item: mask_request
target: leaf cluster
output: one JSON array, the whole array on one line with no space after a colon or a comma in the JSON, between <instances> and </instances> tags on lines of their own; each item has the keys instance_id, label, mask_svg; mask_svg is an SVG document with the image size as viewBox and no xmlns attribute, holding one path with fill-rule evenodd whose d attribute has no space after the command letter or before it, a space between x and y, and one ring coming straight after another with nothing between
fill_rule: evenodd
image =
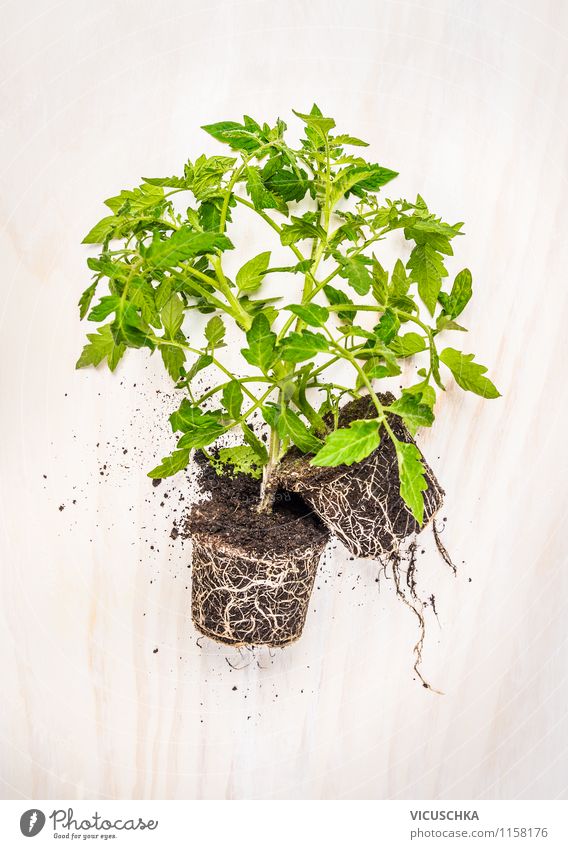
<instances>
[{"instance_id":1,"label":"leaf cluster","mask_svg":"<svg viewBox=\"0 0 568 849\"><path fill-rule=\"evenodd\" d=\"M286 141L286 123L262 124L250 117L204 126L205 131L228 147L230 155L201 156L194 162L187 162L180 176L144 179L140 186L105 201L109 213L90 230L83 242L98 246L97 255L86 260L94 276L79 300L80 317L97 324L77 362L79 368L104 362L114 371L128 348L143 348L160 355L166 370L184 397L170 420L178 445L149 475L161 478L186 468L193 449L205 450L237 427L244 444L216 452L214 463L253 474L264 468L269 477L292 444L319 466L357 463L376 449L383 437L394 440L398 461L402 497L420 523L423 516L424 466L417 446L397 441L388 420L400 416L412 434L433 424L437 392L445 390L444 366L462 389L490 399L500 395L472 354L438 344L442 333L466 331L459 321L472 295L472 274L465 267L448 286L447 258L453 255L453 241L462 234L462 222L449 224L430 211L424 199L380 199L380 191L398 174L353 152L368 146L355 136L335 133L335 122L314 106L309 113L295 113L303 124L303 136L295 146ZM289 265L275 267L270 249L245 260L232 280L224 271L224 255L235 248L227 233L237 206L254 214L290 253ZM378 381L401 375L404 362L413 357L422 358L417 382L404 388L394 402L385 407L379 400ZM342 402L367 393L376 409L376 417L338 428L338 411ZM388 271L377 257L379 242L401 233L409 247ZM223 355L228 324L241 335L240 363ZM268 427L271 438L265 443L252 427L252 417L259 412ZM201 395L196 388L205 369L212 376L213 386ZM337 367L347 363L353 378L346 384L338 382ZM265 280L278 281L278 298L267 297L263 290ZM202 335L190 317L196 312L209 316ZM301 284L301 294L292 295L295 280Z\"/></svg>"}]
</instances>

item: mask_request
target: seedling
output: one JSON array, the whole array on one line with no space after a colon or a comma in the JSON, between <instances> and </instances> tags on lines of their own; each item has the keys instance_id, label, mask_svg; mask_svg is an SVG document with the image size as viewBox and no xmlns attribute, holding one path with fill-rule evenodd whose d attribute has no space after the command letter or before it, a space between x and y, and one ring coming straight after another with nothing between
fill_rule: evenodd
<instances>
[{"instance_id":1,"label":"seedling","mask_svg":"<svg viewBox=\"0 0 568 849\"><path fill-rule=\"evenodd\" d=\"M80 316L102 325L90 334L76 367L106 363L113 371L129 347L157 352L184 399L169 419L177 440L176 449L148 474L158 479L187 468L193 449L202 449L220 473L239 471L262 477L258 511L270 513L279 478L278 466L292 445L314 466L331 467L359 462L376 450L382 439L391 440L395 450L401 496L418 525L423 524L426 471L418 446L397 436L391 422L398 416L411 434L432 424L437 391L444 389L444 366L462 389L493 399L500 394L472 355L452 346L440 346L441 335L466 330L458 320L472 296L472 273L465 267L448 286L445 258L453 254L452 241L461 234L462 223L448 224L431 212L419 194L415 201L379 199L379 191L397 176L396 172L352 153L368 146L361 139L335 131L335 122L314 106L309 114L295 113L305 127L296 147L286 140L286 124L279 119L272 127L245 116L242 123L225 121L202 128L233 151L230 156L203 156L186 164L180 177L144 178L140 186L105 201L111 213L95 225L83 242L102 246L87 262L95 277L80 299ZM226 231L240 207L267 228L267 250L245 259L233 281L224 270L224 256L235 247ZM377 392L380 382L401 374L401 363L417 354L427 360L414 381L385 404ZM409 250L387 272L378 257L380 241L402 231ZM347 399L355 399L368 395L373 409L370 415L339 427L340 409ZM289 248L290 260L285 266L271 263L270 238ZM244 444L212 451L211 446L234 428L240 431ZM225 347L226 324L236 325L242 335L240 354ZM203 340L197 341L191 319L195 311L209 315ZM251 425L254 412L260 411L270 433L266 445ZM277 300L262 292L266 278L279 281ZM213 385L200 394L195 386L206 369ZM337 367L347 364L351 378L339 380ZM103 280L109 290L91 306ZM302 294L291 295L300 279ZM178 212L182 195L185 212Z\"/></svg>"}]
</instances>

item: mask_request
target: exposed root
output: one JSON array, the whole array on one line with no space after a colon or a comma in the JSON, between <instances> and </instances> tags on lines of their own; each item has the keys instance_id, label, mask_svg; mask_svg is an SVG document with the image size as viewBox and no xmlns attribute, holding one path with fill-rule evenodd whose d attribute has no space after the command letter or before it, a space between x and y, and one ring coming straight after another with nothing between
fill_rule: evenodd
<instances>
[{"instance_id":1,"label":"exposed root","mask_svg":"<svg viewBox=\"0 0 568 849\"><path fill-rule=\"evenodd\" d=\"M397 552L392 554L389 560L397 595L401 600L414 614L418 620L419 626L419 638L414 647L415 661L413 668L424 688L439 695L443 695L443 692L433 687L427 680L422 673L421 669L422 661L422 653L425 637L426 630L424 613L423 613L425 605L415 593L415 584L408 581L408 571L407 574L407 584L411 589L412 600L408 599L401 582L400 554ZM415 552L411 552L411 564L413 556L415 559Z\"/></svg>"},{"instance_id":2,"label":"exposed root","mask_svg":"<svg viewBox=\"0 0 568 849\"><path fill-rule=\"evenodd\" d=\"M218 537L194 534L193 543L192 618L198 630L218 642L236 646L265 645L279 647L295 641L301 635L320 557L327 541L325 537L317 544L291 552L276 553L263 557L219 543Z\"/></svg>"},{"instance_id":3,"label":"exposed root","mask_svg":"<svg viewBox=\"0 0 568 849\"><path fill-rule=\"evenodd\" d=\"M447 550L443 544L440 537L440 533L437 528L435 518L432 523L433 534L436 545L439 552L443 559L446 563L452 570L455 576L457 574L457 567L453 562Z\"/></svg>"},{"instance_id":4,"label":"exposed root","mask_svg":"<svg viewBox=\"0 0 568 849\"><path fill-rule=\"evenodd\" d=\"M408 547L410 558L406 573L406 583L411 595L413 599L417 600L416 587L416 553L417 545L415 540L413 540Z\"/></svg>"},{"instance_id":5,"label":"exposed root","mask_svg":"<svg viewBox=\"0 0 568 849\"><path fill-rule=\"evenodd\" d=\"M284 487L299 493L320 517L329 530L337 536L355 556L376 559L389 558L398 548L401 542L413 533L417 533L427 525L441 507L444 493L432 471L423 458L427 487L424 493L424 522L420 527L400 495L400 483L396 450L391 440L384 434L378 448L362 461L348 466L330 468L311 467L305 457L297 456L292 450L279 467L279 475ZM391 426L398 439L405 442L415 442L399 417L393 417ZM363 398L345 406L344 411L356 404L359 419L370 413L368 398ZM386 404L391 399L385 395L380 397Z\"/></svg>"}]
</instances>

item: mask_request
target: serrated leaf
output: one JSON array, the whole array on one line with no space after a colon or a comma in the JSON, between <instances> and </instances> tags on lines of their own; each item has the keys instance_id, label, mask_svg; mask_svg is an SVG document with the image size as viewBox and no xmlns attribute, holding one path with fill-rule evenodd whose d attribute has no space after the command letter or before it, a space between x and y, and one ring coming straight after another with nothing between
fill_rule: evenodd
<instances>
[{"instance_id":1,"label":"serrated leaf","mask_svg":"<svg viewBox=\"0 0 568 849\"><path fill-rule=\"evenodd\" d=\"M160 311L161 320L167 335L170 339L174 339L180 329L183 322L184 314L184 303L178 294L174 293L165 304Z\"/></svg>"},{"instance_id":2,"label":"serrated leaf","mask_svg":"<svg viewBox=\"0 0 568 849\"><path fill-rule=\"evenodd\" d=\"M400 322L393 310L387 309L374 329L376 334L385 344L389 344L396 335L400 326Z\"/></svg>"},{"instance_id":3,"label":"serrated leaf","mask_svg":"<svg viewBox=\"0 0 568 849\"><path fill-rule=\"evenodd\" d=\"M89 310L90 305L95 294L99 280L97 278L82 294L78 302L80 315L80 319L83 319Z\"/></svg>"},{"instance_id":4,"label":"serrated leaf","mask_svg":"<svg viewBox=\"0 0 568 849\"><path fill-rule=\"evenodd\" d=\"M241 423L241 427L245 441L252 449L259 458L263 465L268 462L268 453L265 446L258 438L247 424L243 422Z\"/></svg>"},{"instance_id":5,"label":"serrated leaf","mask_svg":"<svg viewBox=\"0 0 568 849\"><path fill-rule=\"evenodd\" d=\"M370 170L371 174L366 174L362 180L358 180L349 191L361 198L368 192L374 193L378 192L380 188L398 176L398 172L393 171L377 164L368 164L360 167L365 171Z\"/></svg>"},{"instance_id":6,"label":"serrated leaf","mask_svg":"<svg viewBox=\"0 0 568 849\"><path fill-rule=\"evenodd\" d=\"M308 175L302 168L297 171L293 171L285 168L281 168L273 173L265 182L266 187L280 197L286 202L300 202L305 196L309 186Z\"/></svg>"},{"instance_id":7,"label":"serrated leaf","mask_svg":"<svg viewBox=\"0 0 568 849\"><path fill-rule=\"evenodd\" d=\"M330 130L334 128L336 124L334 119L325 117L320 114L318 109L318 114L313 114L314 110L312 110L312 114L301 113L295 110L292 110L296 116L300 118L306 125L320 134L322 138L326 137Z\"/></svg>"},{"instance_id":8,"label":"serrated leaf","mask_svg":"<svg viewBox=\"0 0 568 849\"><path fill-rule=\"evenodd\" d=\"M308 325L318 327L324 327L329 319L329 312L325 307L311 303L304 305L292 305L286 308L296 315Z\"/></svg>"},{"instance_id":9,"label":"serrated leaf","mask_svg":"<svg viewBox=\"0 0 568 849\"><path fill-rule=\"evenodd\" d=\"M270 328L269 322L265 314L261 313L254 317L251 327L246 334L247 341L249 346L248 349L241 349L241 352L250 365L258 366L264 373L272 366L276 359L275 347L276 341L276 335Z\"/></svg>"},{"instance_id":10,"label":"serrated leaf","mask_svg":"<svg viewBox=\"0 0 568 849\"><path fill-rule=\"evenodd\" d=\"M427 484L425 476L425 470L420 452L415 444L402 442L398 440L394 440L398 465L400 484L400 495L418 523L422 526L424 514L424 503L423 492L427 490Z\"/></svg>"},{"instance_id":11,"label":"serrated leaf","mask_svg":"<svg viewBox=\"0 0 568 849\"><path fill-rule=\"evenodd\" d=\"M193 364L187 373L186 378L187 381L190 382L196 377L199 372L207 367L212 364L212 357L209 355L200 355L197 359Z\"/></svg>"},{"instance_id":12,"label":"serrated leaf","mask_svg":"<svg viewBox=\"0 0 568 849\"><path fill-rule=\"evenodd\" d=\"M327 467L342 465L349 465L355 462L359 462L365 458L377 448L380 442L380 436L379 423L375 420L358 420L353 422L346 428L342 428L331 433L327 437L323 446L312 460L310 465Z\"/></svg>"},{"instance_id":13,"label":"serrated leaf","mask_svg":"<svg viewBox=\"0 0 568 849\"><path fill-rule=\"evenodd\" d=\"M262 142L252 130L244 125L233 121L223 121L212 124L202 126L201 128L214 138L228 145L234 150L239 151L243 151L249 155L259 148Z\"/></svg>"},{"instance_id":14,"label":"serrated leaf","mask_svg":"<svg viewBox=\"0 0 568 849\"><path fill-rule=\"evenodd\" d=\"M472 295L472 279L471 272L466 268L459 272L454 281L450 295L440 292L438 298L446 314L452 319L457 318L464 310ZM461 329L458 324L457 328L451 329Z\"/></svg>"},{"instance_id":15,"label":"serrated leaf","mask_svg":"<svg viewBox=\"0 0 568 849\"><path fill-rule=\"evenodd\" d=\"M320 352L328 350L328 343L325 337L321 334L305 330L300 333L296 332L290 333L282 342L280 350L280 356L284 361L289 362L298 363L309 359Z\"/></svg>"},{"instance_id":16,"label":"serrated leaf","mask_svg":"<svg viewBox=\"0 0 568 849\"><path fill-rule=\"evenodd\" d=\"M114 295L106 295L101 298L98 304L92 308L88 316L88 320L98 322L103 320L113 313L119 308L121 303L120 298Z\"/></svg>"},{"instance_id":17,"label":"serrated leaf","mask_svg":"<svg viewBox=\"0 0 568 849\"><path fill-rule=\"evenodd\" d=\"M105 242L108 238L112 236L118 223L117 218L114 216L107 216L100 220L89 232L82 241L83 244L97 244Z\"/></svg>"},{"instance_id":18,"label":"serrated leaf","mask_svg":"<svg viewBox=\"0 0 568 849\"><path fill-rule=\"evenodd\" d=\"M487 371L487 367L473 362L474 354L465 354L452 348L446 348L440 353L439 358L451 371L458 385L466 391L470 391L485 398L495 398L500 397L500 393L488 377L484 376Z\"/></svg>"},{"instance_id":19,"label":"serrated leaf","mask_svg":"<svg viewBox=\"0 0 568 849\"><path fill-rule=\"evenodd\" d=\"M410 283L408 279L404 265L402 261L398 259L394 266L391 278L391 289L392 293L395 297L407 295Z\"/></svg>"},{"instance_id":20,"label":"serrated leaf","mask_svg":"<svg viewBox=\"0 0 568 849\"><path fill-rule=\"evenodd\" d=\"M364 295L368 293L372 284L372 278L363 259L359 257L341 257L339 260L341 265L340 276L346 279L351 287L360 295Z\"/></svg>"},{"instance_id":21,"label":"serrated leaf","mask_svg":"<svg viewBox=\"0 0 568 849\"><path fill-rule=\"evenodd\" d=\"M402 396L389 405L389 410L402 418L413 436L419 427L424 426L429 427L433 424L434 418L433 412L431 406L422 403L420 394L403 393Z\"/></svg>"},{"instance_id":22,"label":"serrated leaf","mask_svg":"<svg viewBox=\"0 0 568 849\"><path fill-rule=\"evenodd\" d=\"M342 134L333 137L332 141L334 145L347 145L367 147L369 143L355 137L346 134Z\"/></svg>"},{"instance_id":23,"label":"serrated leaf","mask_svg":"<svg viewBox=\"0 0 568 849\"><path fill-rule=\"evenodd\" d=\"M215 349L222 346L223 340L225 336L226 330L223 320L220 316L213 316L206 325L204 333L210 349Z\"/></svg>"},{"instance_id":24,"label":"serrated leaf","mask_svg":"<svg viewBox=\"0 0 568 849\"><path fill-rule=\"evenodd\" d=\"M412 251L407 266L411 271L412 279L417 282L420 296L430 313L434 315L443 277L447 276L447 271L444 266L441 255L427 243L416 245Z\"/></svg>"},{"instance_id":25,"label":"serrated leaf","mask_svg":"<svg viewBox=\"0 0 568 849\"><path fill-rule=\"evenodd\" d=\"M324 286L323 291L330 304L334 306L341 304L353 305L353 301L344 293L341 291L328 284L329 285ZM353 309L354 310L343 310L337 312L338 317L345 321L352 322L357 310Z\"/></svg>"},{"instance_id":26,"label":"serrated leaf","mask_svg":"<svg viewBox=\"0 0 568 849\"><path fill-rule=\"evenodd\" d=\"M153 242L148 246L145 259L158 268L168 268L173 267L186 260L204 254L213 252L217 249L225 250L234 248L231 242L224 234L205 232L197 232L188 226L184 226L172 234L169 238Z\"/></svg>"},{"instance_id":27,"label":"serrated leaf","mask_svg":"<svg viewBox=\"0 0 568 849\"><path fill-rule=\"evenodd\" d=\"M148 473L148 477L153 478L163 478L171 476L186 468L189 462L190 452L189 448L188 449L176 450L169 456L162 458L161 463Z\"/></svg>"},{"instance_id":28,"label":"serrated leaf","mask_svg":"<svg viewBox=\"0 0 568 849\"><path fill-rule=\"evenodd\" d=\"M220 475L232 477L239 473L244 474L255 479L259 479L262 475L262 463L256 452L248 445L237 445L219 449L216 455L211 459L210 463L217 473Z\"/></svg>"},{"instance_id":29,"label":"serrated leaf","mask_svg":"<svg viewBox=\"0 0 568 849\"><path fill-rule=\"evenodd\" d=\"M322 441L312 434L298 415L288 407L284 407L282 411L282 415L287 432L294 444L305 454L318 452L322 445Z\"/></svg>"},{"instance_id":30,"label":"serrated leaf","mask_svg":"<svg viewBox=\"0 0 568 849\"><path fill-rule=\"evenodd\" d=\"M229 415L236 421L240 416L243 399L243 392L241 386L237 380L232 380L224 386L222 397L223 399L223 404Z\"/></svg>"},{"instance_id":31,"label":"serrated leaf","mask_svg":"<svg viewBox=\"0 0 568 849\"><path fill-rule=\"evenodd\" d=\"M282 245L287 246L291 245L308 238L314 239L315 238L325 240L325 232L322 227L318 224L314 213L310 212L301 217L295 216L291 216L291 224L282 224L280 238Z\"/></svg>"},{"instance_id":32,"label":"serrated leaf","mask_svg":"<svg viewBox=\"0 0 568 849\"><path fill-rule=\"evenodd\" d=\"M411 332L393 339L390 343L389 347L397 357L405 358L426 350L426 342L422 336L415 332Z\"/></svg>"},{"instance_id":33,"label":"serrated leaf","mask_svg":"<svg viewBox=\"0 0 568 849\"><path fill-rule=\"evenodd\" d=\"M220 415L220 411L209 411L203 412L199 407L193 406L188 399L183 399L178 409L171 414L169 418L173 432L181 431L186 432L191 429L202 428L208 428L213 426L219 424Z\"/></svg>"},{"instance_id":34,"label":"serrated leaf","mask_svg":"<svg viewBox=\"0 0 568 849\"><path fill-rule=\"evenodd\" d=\"M137 311L136 307L128 302L121 301L116 309L115 318L110 326L114 338L118 344L125 344L130 347L137 348L148 347L153 351L155 346L148 334L148 328L142 320Z\"/></svg>"},{"instance_id":35,"label":"serrated leaf","mask_svg":"<svg viewBox=\"0 0 568 849\"><path fill-rule=\"evenodd\" d=\"M264 275L269 265L271 253L270 251L266 251L259 254L244 264L237 273L236 278L236 284L240 292L252 292L259 288L263 280Z\"/></svg>"},{"instance_id":36,"label":"serrated leaf","mask_svg":"<svg viewBox=\"0 0 568 849\"><path fill-rule=\"evenodd\" d=\"M288 215L288 208L283 198L267 188L262 179L259 169L255 167L249 166L246 169L246 187L252 202L257 210L271 209L275 209L279 211L284 215Z\"/></svg>"},{"instance_id":37,"label":"serrated leaf","mask_svg":"<svg viewBox=\"0 0 568 849\"><path fill-rule=\"evenodd\" d=\"M92 334L87 334L88 344L84 347L80 357L76 364L77 369L83 368L90 365L97 366L107 357L108 367L113 372L126 349L126 345L116 343L111 331L111 325L109 324L102 327L98 328L97 332Z\"/></svg>"},{"instance_id":38,"label":"serrated leaf","mask_svg":"<svg viewBox=\"0 0 568 849\"><path fill-rule=\"evenodd\" d=\"M164 345L160 345L160 353L165 367L168 373L174 381L178 380L180 376L183 365L184 367L186 355L184 350L179 347Z\"/></svg>"}]
</instances>

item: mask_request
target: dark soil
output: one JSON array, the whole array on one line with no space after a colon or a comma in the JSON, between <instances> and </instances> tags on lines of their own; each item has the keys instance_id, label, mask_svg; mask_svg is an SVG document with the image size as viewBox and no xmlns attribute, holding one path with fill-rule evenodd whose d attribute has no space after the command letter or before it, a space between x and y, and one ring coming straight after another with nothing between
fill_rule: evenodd
<instances>
[{"instance_id":1,"label":"dark soil","mask_svg":"<svg viewBox=\"0 0 568 849\"><path fill-rule=\"evenodd\" d=\"M260 499L260 481L240 473L232 477L218 475L202 454L198 453L195 457L200 473L199 477L202 492L211 498L193 505L181 532L185 537L197 534L211 535L233 548L261 555L288 552L318 544L328 539L329 533L319 518L299 495L281 489L277 490L272 514L259 514L256 509Z\"/></svg>"}]
</instances>

